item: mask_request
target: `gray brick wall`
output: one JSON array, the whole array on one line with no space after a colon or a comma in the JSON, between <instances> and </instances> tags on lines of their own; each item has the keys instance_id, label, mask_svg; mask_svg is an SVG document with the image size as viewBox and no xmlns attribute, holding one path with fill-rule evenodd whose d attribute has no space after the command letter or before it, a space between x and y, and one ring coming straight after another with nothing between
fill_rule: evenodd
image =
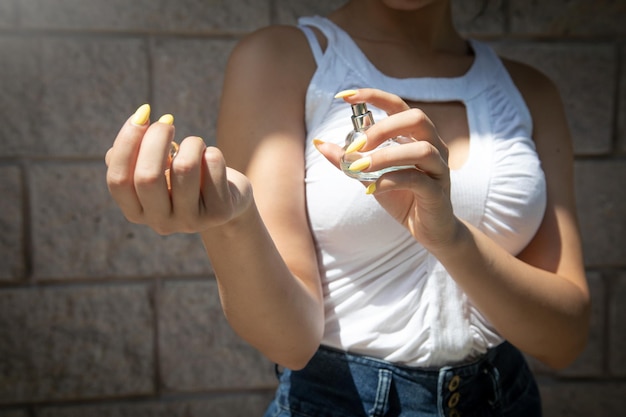
<instances>
[{"instance_id":1,"label":"gray brick wall","mask_svg":"<svg viewBox=\"0 0 626 417\"><path fill-rule=\"evenodd\" d=\"M260 416L275 387L272 365L234 335L222 316L212 272L197 236L161 236L125 221L105 190L103 157L119 125L140 103L152 102L155 115L170 111L177 116L177 137L198 133L212 142L224 64L235 42L246 33L271 23L293 23L297 16L327 12L343 0L179 0L170 2L143 0L0 0L0 245L0 417L143 416ZM480 0L454 0L455 18L461 31L491 42L502 55L530 63L553 78L561 90L575 143L577 199L593 305L592 326L587 349L574 366L557 373L532 362L543 392L546 416L616 416L626 408L626 197L626 1L504 0L490 2L485 12L479 15Z\"/></svg>"}]
</instances>

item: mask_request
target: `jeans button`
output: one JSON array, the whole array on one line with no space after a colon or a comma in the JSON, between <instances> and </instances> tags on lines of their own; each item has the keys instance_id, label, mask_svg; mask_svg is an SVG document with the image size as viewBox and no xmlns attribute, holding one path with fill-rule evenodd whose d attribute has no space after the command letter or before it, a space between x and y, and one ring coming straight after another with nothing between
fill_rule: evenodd
<instances>
[{"instance_id":1,"label":"jeans button","mask_svg":"<svg viewBox=\"0 0 626 417\"><path fill-rule=\"evenodd\" d=\"M460 400L460 395L458 392L454 392L456 393L452 394L448 401L448 407L452 409L453 408L455 408L458 404Z\"/></svg>"},{"instance_id":2,"label":"jeans button","mask_svg":"<svg viewBox=\"0 0 626 417\"><path fill-rule=\"evenodd\" d=\"M450 392L453 392L457 390L460 384L461 379L460 376L456 375L454 376L453 376L449 383L448 388Z\"/></svg>"}]
</instances>

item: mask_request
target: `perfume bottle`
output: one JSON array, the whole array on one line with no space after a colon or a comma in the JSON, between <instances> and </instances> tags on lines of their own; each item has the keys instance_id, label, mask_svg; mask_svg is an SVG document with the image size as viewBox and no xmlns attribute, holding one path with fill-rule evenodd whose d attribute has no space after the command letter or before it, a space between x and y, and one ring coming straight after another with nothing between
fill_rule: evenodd
<instances>
[{"instance_id":1,"label":"perfume bottle","mask_svg":"<svg viewBox=\"0 0 626 417\"><path fill-rule=\"evenodd\" d=\"M412 141L408 138L400 136L388 139L373 150L365 152L358 152L344 153L341 159L341 169L347 175L353 178L363 181L375 181L385 173L405 169L415 169L415 166L394 166L371 172L351 171L348 168L353 162L370 154L381 148L389 146L396 146L402 143ZM351 105L353 115L351 117L352 122L354 129L347 135L344 148L344 151L356 140L363 136L365 131L375 123L372 113L367 108L366 103L357 103Z\"/></svg>"}]
</instances>

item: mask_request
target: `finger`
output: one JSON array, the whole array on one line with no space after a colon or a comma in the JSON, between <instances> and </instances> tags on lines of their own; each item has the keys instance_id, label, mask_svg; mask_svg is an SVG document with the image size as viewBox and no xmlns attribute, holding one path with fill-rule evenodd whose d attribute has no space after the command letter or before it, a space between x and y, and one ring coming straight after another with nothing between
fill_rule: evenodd
<instances>
[{"instance_id":1,"label":"finger","mask_svg":"<svg viewBox=\"0 0 626 417\"><path fill-rule=\"evenodd\" d=\"M201 183L202 167L204 163L203 157L206 146L202 138L193 136L183 140L172 162L170 170L172 204L176 212L191 221L199 212L199 199Z\"/></svg>"},{"instance_id":2,"label":"finger","mask_svg":"<svg viewBox=\"0 0 626 417\"><path fill-rule=\"evenodd\" d=\"M400 113L410 108L404 100L395 94L389 93L382 90L369 88L364 88L356 90L346 90L339 93L334 97L343 98L347 103L354 104L364 102L368 103L383 110L389 115Z\"/></svg>"},{"instance_id":3,"label":"finger","mask_svg":"<svg viewBox=\"0 0 626 417\"><path fill-rule=\"evenodd\" d=\"M396 192L410 192L417 197L420 206L432 208L441 207L449 202L449 182L436 179L421 171L417 170L404 170L390 172L383 175L375 182L369 185L365 192L368 194L374 194L380 203L386 203L388 198L391 206L397 205L398 196Z\"/></svg>"},{"instance_id":4,"label":"finger","mask_svg":"<svg viewBox=\"0 0 626 417\"><path fill-rule=\"evenodd\" d=\"M349 169L356 171L371 172L394 166L405 166L414 167L433 178L445 178L449 176L449 167L437 148L427 141L416 141L408 144L382 147L362 158L352 162Z\"/></svg>"},{"instance_id":5,"label":"finger","mask_svg":"<svg viewBox=\"0 0 626 417\"><path fill-rule=\"evenodd\" d=\"M142 139L149 125L150 105L141 105L137 110L125 123L120 130L112 146L104 157L108 168L106 177L107 185L112 196L127 218L132 221L137 221L143 210L135 191L134 182L134 174L137 157Z\"/></svg>"},{"instance_id":6,"label":"finger","mask_svg":"<svg viewBox=\"0 0 626 417\"><path fill-rule=\"evenodd\" d=\"M317 150L329 160L335 167L340 168L341 166L341 158L344 153L344 149L339 146L331 143L327 143L319 139L314 139L313 143Z\"/></svg>"},{"instance_id":7,"label":"finger","mask_svg":"<svg viewBox=\"0 0 626 417\"><path fill-rule=\"evenodd\" d=\"M171 212L171 203L165 173L168 163L168 158L174 131L173 126L165 123L155 123L149 127L145 134L140 146L134 173L134 186L145 216L148 222L158 227L160 221L168 217Z\"/></svg>"},{"instance_id":8,"label":"finger","mask_svg":"<svg viewBox=\"0 0 626 417\"><path fill-rule=\"evenodd\" d=\"M403 112L388 117L380 121L368 129L366 133L367 137L367 143L363 146L362 151L370 150L377 146L389 138L402 137L415 139L417 141L426 141L435 147L446 162L448 158L448 150L446 145L440 138L436 128L432 122L424 112L414 107Z\"/></svg>"},{"instance_id":9,"label":"finger","mask_svg":"<svg viewBox=\"0 0 626 417\"><path fill-rule=\"evenodd\" d=\"M411 107L399 96L378 89L364 88L356 90L348 90L338 93L336 97L342 98L347 102L353 104L361 102L366 102L384 110L390 117L380 121L368 129L366 143L361 149L365 151L372 149L391 137L404 136L413 137L419 140L428 140L434 145L447 157L447 148L439 136L433 123L423 111Z\"/></svg>"},{"instance_id":10,"label":"finger","mask_svg":"<svg viewBox=\"0 0 626 417\"><path fill-rule=\"evenodd\" d=\"M202 192L201 199L201 203L204 210L217 222L229 220L233 214L233 204L228 183L226 164L223 155L220 150L214 147L207 147L204 152L203 158L204 162L202 170L202 179L201 188Z\"/></svg>"},{"instance_id":11,"label":"finger","mask_svg":"<svg viewBox=\"0 0 626 417\"><path fill-rule=\"evenodd\" d=\"M105 157L105 164L108 168L110 164L110 160L112 155L113 148L112 147L106 152Z\"/></svg>"}]
</instances>

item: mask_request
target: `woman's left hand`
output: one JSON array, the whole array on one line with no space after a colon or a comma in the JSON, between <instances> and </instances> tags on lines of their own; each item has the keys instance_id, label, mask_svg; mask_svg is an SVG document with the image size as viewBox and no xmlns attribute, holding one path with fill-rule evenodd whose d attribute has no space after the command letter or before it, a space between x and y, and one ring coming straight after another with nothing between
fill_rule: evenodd
<instances>
[{"instance_id":1,"label":"woman's left hand","mask_svg":"<svg viewBox=\"0 0 626 417\"><path fill-rule=\"evenodd\" d=\"M387 112L389 117L379 121L366 131L367 140L360 151L370 151L389 138L403 136L413 140L398 146L390 146L382 148L368 155L369 161L365 160L363 172L374 171L393 166L415 166L417 169L407 169L386 173L374 182L365 182L367 189L393 217L407 228L414 237L428 249L437 249L452 241L458 233L460 222L454 215L450 198L450 172L448 164L448 148L439 136L434 125L423 111L411 107L398 96L375 89L359 89L349 93L341 94L346 102L352 104L362 102L369 103ZM316 140L316 147L329 161L339 168L343 149L336 145Z\"/></svg>"}]
</instances>

